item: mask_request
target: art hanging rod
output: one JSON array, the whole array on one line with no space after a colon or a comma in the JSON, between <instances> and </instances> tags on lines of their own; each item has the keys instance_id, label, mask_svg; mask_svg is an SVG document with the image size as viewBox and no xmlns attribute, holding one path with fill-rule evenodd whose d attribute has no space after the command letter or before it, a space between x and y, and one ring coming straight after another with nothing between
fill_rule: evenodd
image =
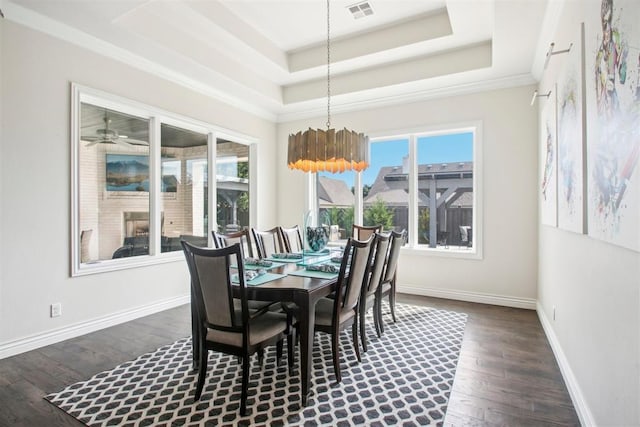
<instances>
[{"instance_id":1,"label":"art hanging rod","mask_svg":"<svg viewBox=\"0 0 640 427\"><path fill-rule=\"evenodd\" d=\"M570 43L569 47L566 49L558 51L553 51L555 45L556 44L552 42L546 55L546 58L545 63L543 68L546 69L546 68L551 57L551 56L559 54L567 53L571 50L573 43Z\"/></svg>"},{"instance_id":2,"label":"art hanging rod","mask_svg":"<svg viewBox=\"0 0 640 427\"><path fill-rule=\"evenodd\" d=\"M551 90L547 91L549 92L545 94L539 94L537 90L535 90L532 97L530 104L532 107L534 104L536 99L540 97L549 97L551 94Z\"/></svg>"}]
</instances>

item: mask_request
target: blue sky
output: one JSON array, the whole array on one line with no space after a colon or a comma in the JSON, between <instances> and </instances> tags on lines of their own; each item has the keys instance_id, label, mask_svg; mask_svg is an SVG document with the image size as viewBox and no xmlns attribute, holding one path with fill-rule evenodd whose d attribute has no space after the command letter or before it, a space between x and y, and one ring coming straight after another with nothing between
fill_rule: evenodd
<instances>
[{"instance_id":1,"label":"blue sky","mask_svg":"<svg viewBox=\"0 0 640 427\"><path fill-rule=\"evenodd\" d=\"M460 133L443 135L422 137L418 138L418 163L422 164L469 161L473 161L473 133ZM377 176L380 168L384 166L401 166L403 157L408 155L408 138L382 142L371 142L371 164L362 174L363 184L371 185ZM355 172L345 172L336 174L326 173L321 174L332 178L344 180L350 189L353 185Z\"/></svg>"}]
</instances>

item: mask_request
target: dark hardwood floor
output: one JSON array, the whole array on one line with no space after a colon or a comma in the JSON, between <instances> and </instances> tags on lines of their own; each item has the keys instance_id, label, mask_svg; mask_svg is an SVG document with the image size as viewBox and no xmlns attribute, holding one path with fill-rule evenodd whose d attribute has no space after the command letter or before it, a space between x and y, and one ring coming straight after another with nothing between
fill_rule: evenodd
<instances>
[{"instance_id":1,"label":"dark hardwood floor","mask_svg":"<svg viewBox=\"0 0 640 427\"><path fill-rule=\"evenodd\" d=\"M445 424L459 426L534 426L579 425L578 419L550 347L534 311L424 297L398 295L399 302L424 305L466 313L469 317ZM190 331L190 318L188 305L170 310L12 357L0 360L0 426L81 426L82 424L45 401L43 395L59 390L72 383L87 379L93 375L188 335Z\"/></svg>"}]
</instances>

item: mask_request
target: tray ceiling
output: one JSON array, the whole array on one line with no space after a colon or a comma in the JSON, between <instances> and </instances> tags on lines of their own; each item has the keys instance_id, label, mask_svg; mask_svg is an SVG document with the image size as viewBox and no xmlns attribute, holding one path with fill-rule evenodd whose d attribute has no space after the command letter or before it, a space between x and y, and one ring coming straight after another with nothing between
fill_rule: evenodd
<instances>
[{"instance_id":1,"label":"tray ceiling","mask_svg":"<svg viewBox=\"0 0 640 427\"><path fill-rule=\"evenodd\" d=\"M0 0L6 18L35 28L162 76L251 112L280 121L320 114L326 106L326 2L321 0L221 0L217 1L63 0ZM534 83L537 56L544 56L545 40L539 40L550 14L546 0L368 0L374 14L355 20L348 8L355 1L331 0L332 105L337 112L373 103L390 103L449 94Z\"/></svg>"}]
</instances>

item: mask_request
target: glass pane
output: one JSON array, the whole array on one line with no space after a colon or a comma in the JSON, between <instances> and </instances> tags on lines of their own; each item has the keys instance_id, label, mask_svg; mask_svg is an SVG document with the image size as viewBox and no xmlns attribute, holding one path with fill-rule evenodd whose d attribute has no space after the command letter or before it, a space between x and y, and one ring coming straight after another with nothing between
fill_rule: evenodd
<instances>
[{"instance_id":1,"label":"glass pane","mask_svg":"<svg viewBox=\"0 0 640 427\"><path fill-rule=\"evenodd\" d=\"M456 134L419 137L417 143L419 203L419 244L428 244L431 248L456 249L473 246L473 133L458 133Z\"/></svg>"},{"instance_id":2,"label":"glass pane","mask_svg":"<svg viewBox=\"0 0 640 427\"><path fill-rule=\"evenodd\" d=\"M198 246L207 246L208 242L207 230L208 226L207 143L207 135L162 123L161 131L161 252L181 251L180 239L184 239Z\"/></svg>"},{"instance_id":3,"label":"glass pane","mask_svg":"<svg viewBox=\"0 0 640 427\"><path fill-rule=\"evenodd\" d=\"M352 225L354 221L354 205L355 201L354 192L354 181L355 173L352 171L346 171L341 173L319 172L318 175L317 190L319 213L319 223L323 225L327 225L331 226L330 241L336 241L343 240L351 237L352 231Z\"/></svg>"},{"instance_id":4,"label":"glass pane","mask_svg":"<svg viewBox=\"0 0 640 427\"><path fill-rule=\"evenodd\" d=\"M149 120L87 103L82 103L80 111L80 143L78 147L79 171L79 207L80 257L81 263L85 263L116 258L149 255Z\"/></svg>"},{"instance_id":5,"label":"glass pane","mask_svg":"<svg viewBox=\"0 0 640 427\"><path fill-rule=\"evenodd\" d=\"M217 220L219 231L225 233L237 231L249 227L249 208L250 204L249 183L249 147L250 146L218 138L217 143L216 168L217 210Z\"/></svg>"},{"instance_id":6,"label":"glass pane","mask_svg":"<svg viewBox=\"0 0 640 427\"><path fill-rule=\"evenodd\" d=\"M395 230L396 231L409 230L408 215L408 207L409 203L408 190L409 161L408 154L408 139L400 139L390 141L372 142L370 147L371 161L369 168L362 173L364 211L363 226L382 225L385 231Z\"/></svg>"}]
</instances>

